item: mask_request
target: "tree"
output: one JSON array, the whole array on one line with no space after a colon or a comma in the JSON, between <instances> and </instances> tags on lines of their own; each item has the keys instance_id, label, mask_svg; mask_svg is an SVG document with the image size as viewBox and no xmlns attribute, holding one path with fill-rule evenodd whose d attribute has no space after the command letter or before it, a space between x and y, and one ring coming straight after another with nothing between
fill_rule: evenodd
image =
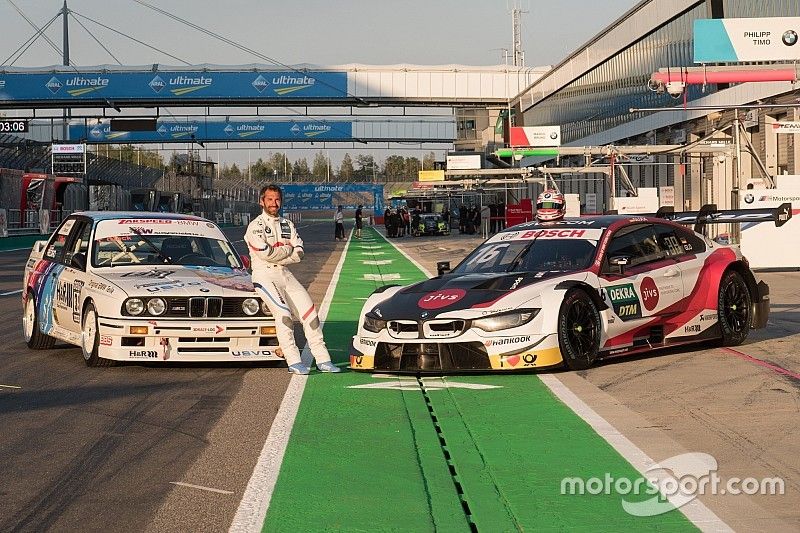
<instances>
[{"instance_id":1,"label":"tree","mask_svg":"<svg viewBox=\"0 0 800 533\"><path fill-rule=\"evenodd\" d=\"M340 166L339 171L339 179L342 181L353 181L354 177L354 171L353 162L349 153L345 153Z\"/></svg>"},{"instance_id":2,"label":"tree","mask_svg":"<svg viewBox=\"0 0 800 533\"><path fill-rule=\"evenodd\" d=\"M163 157L156 151L148 150L144 150L128 144L109 147L109 158L116 159L137 165L153 168L163 169L164 165Z\"/></svg>"},{"instance_id":3,"label":"tree","mask_svg":"<svg viewBox=\"0 0 800 533\"><path fill-rule=\"evenodd\" d=\"M421 168L421 170L434 170L434 166L436 159L435 153L431 151L423 157L423 161L422 163L424 168Z\"/></svg>"},{"instance_id":4,"label":"tree","mask_svg":"<svg viewBox=\"0 0 800 533\"><path fill-rule=\"evenodd\" d=\"M304 158L300 158L294 162L292 168L293 180L304 180L309 177L310 173L307 160Z\"/></svg>"},{"instance_id":5,"label":"tree","mask_svg":"<svg viewBox=\"0 0 800 533\"><path fill-rule=\"evenodd\" d=\"M270 155L269 162L273 172L273 177L280 179L286 180L291 171L291 165L286 157L284 153L275 153Z\"/></svg>"},{"instance_id":6,"label":"tree","mask_svg":"<svg viewBox=\"0 0 800 533\"><path fill-rule=\"evenodd\" d=\"M404 160L405 170L405 174L408 179L418 180L418 172L422 169L422 165L419 159L415 157L409 157Z\"/></svg>"},{"instance_id":7,"label":"tree","mask_svg":"<svg viewBox=\"0 0 800 533\"><path fill-rule=\"evenodd\" d=\"M315 154L313 164L313 168L312 173L315 178L322 180L326 179L329 175L329 166L330 162L323 152L320 151Z\"/></svg>"},{"instance_id":8,"label":"tree","mask_svg":"<svg viewBox=\"0 0 800 533\"><path fill-rule=\"evenodd\" d=\"M396 155L391 155L385 160L384 167L384 172L387 181L407 181L409 177L406 162L402 156Z\"/></svg>"},{"instance_id":9,"label":"tree","mask_svg":"<svg viewBox=\"0 0 800 533\"><path fill-rule=\"evenodd\" d=\"M259 182L264 181L268 181L273 179L273 168L269 161L265 162L260 158L251 166L250 171L251 180Z\"/></svg>"},{"instance_id":10,"label":"tree","mask_svg":"<svg viewBox=\"0 0 800 533\"><path fill-rule=\"evenodd\" d=\"M376 163L372 155L359 154L356 158L356 168L354 174L354 181L372 182L374 176L377 172Z\"/></svg>"}]
</instances>

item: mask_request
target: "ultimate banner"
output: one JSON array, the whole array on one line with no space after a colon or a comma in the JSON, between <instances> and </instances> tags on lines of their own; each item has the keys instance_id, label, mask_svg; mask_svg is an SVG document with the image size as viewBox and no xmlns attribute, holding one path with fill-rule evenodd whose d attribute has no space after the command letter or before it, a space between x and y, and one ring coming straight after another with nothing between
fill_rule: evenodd
<instances>
[{"instance_id":1,"label":"ultimate banner","mask_svg":"<svg viewBox=\"0 0 800 533\"><path fill-rule=\"evenodd\" d=\"M0 71L0 103L39 103L107 101L113 103L144 101L164 101L162 105L209 100L237 101L320 99L347 99L347 72L291 71L177 71L75 72L60 70L48 73L15 71Z\"/></svg>"},{"instance_id":2,"label":"ultimate banner","mask_svg":"<svg viewBox=\"0 0 800 533\"><path fill-rule=\"evenodd\" d=\"M366 209L372 209L376 213L383 213L383 202L384 184L316 184L282 184L284 209L288 211L303 210L331 210L341 205L346 209L354 209L361 205Z\"/></svg>"},{"instance_id":3,"label":"ultimate banner","mask_svg":"<svg viewBox=\"0 0 800 533\"><path fill-rule=\"evenodd\" d=\"M256 120L236 121L215 121L197 120L193 121L159 120L156 125L156 131L112 132L109 120L96 124L72 123L69 127L69 137L71 141L81 141L92 144L115 143L161 143L198 141L203 142L223 142L246 141L250 142L269 141L353 141L353 124L349 121L314 121L308 120L286 121L260 121Z\"/></svg>"}]
</instances>

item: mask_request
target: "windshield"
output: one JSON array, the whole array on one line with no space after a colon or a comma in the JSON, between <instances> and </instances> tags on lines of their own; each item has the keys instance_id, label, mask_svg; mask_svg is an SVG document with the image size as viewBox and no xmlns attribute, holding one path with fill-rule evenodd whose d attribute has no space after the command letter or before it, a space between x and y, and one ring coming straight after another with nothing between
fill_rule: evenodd
<instances>
[{"instance_id":1,"label":"windshield","mask_svg":"<svg viewBox=\"0 0 800 533\"><path fill-rule=\"evenodd\" d=\"M549 239L520 240L486 243L478 248L452 271L460 274L477 273L528 272L555 271L571 272L586 269L592 264L596 249L596 241L580 239Z\"/></svg>"},{"instance_id":2,"label":"windshield","mask_svg":"<svg viewBox=\"0 0 800 533\"><path fill-rule=\"evenodd\" d=\"M92 263L96 267L109 267L127 265L148 265L171 264L189 266L239 267L241 266L230 244L226 241L206 237L161 235L142 237L135 235L108 236L95 241Z\"/></svg>"},{"instance_id":3,"label":"windshield","mask_svg":"<svg viewBox=\"0 0 800 533\"><path fill-rule=\"evenodd\" d=\"M97 267L112 267L126 265L150 265L169 264L187 266L242 267L233 247L215 224L200 220L163 219L100 220L96 228L92 250L92 266Z\"/></svg>"}]
</instances>

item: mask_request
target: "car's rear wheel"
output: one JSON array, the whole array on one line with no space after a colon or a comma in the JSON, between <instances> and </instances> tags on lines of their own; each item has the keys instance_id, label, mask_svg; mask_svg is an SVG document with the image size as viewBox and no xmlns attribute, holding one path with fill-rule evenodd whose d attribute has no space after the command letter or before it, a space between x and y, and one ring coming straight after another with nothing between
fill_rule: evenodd
<instances>
[{"instance_id":1,"label":"car's rear wheel","mask_svg":"<svg viewBox=\"0 0 800 533\"><path fill-rule=\"evenodd\" d=\"M54 338L41 332L38 318L36 302L32 293L29 293L26 300L23 316L23 333L27 346L32 349L49 349L56 343Z\"/></svg>"},{"instance_id":2,"label":"car's rear wheel","mask_svg":"<svg viewBox=\"0 0 800 533\"><path fill-rule=\"evenodd\" d=\"M582 370L588 368L596 361L600 344L601 324L599 311L593 301L583 290L573 289L567 293L559 311L558 328L559 347L566 367L572 370Z\"/></svg>"},{"instance_id":3,"label":"car's rear wheel","mask_svg":"<svg viewBox=\"0 0 800 533\"><path fill-rule=\"evenodd\" d=\"M725 273L720 283L718 299L718 319L722 336L722 344L726 346L739 345L747 338L750 329L752 300L749 290L742 276L736 271L730 270Z\"/></svg>"},{"instance_id":4,"label":"car's rear wheel","mask_svg":"<svg viewBox=\"0 0 800 533\"><path fill-rule=\"evenodd\" d=\"M81 346L85 364L90 367L107 366L111 366L114 362L110 360L99 357L99 336L97 314L94 304L90 302L87 305L83 315L81 335Z\"/></svg>"}]
</instances>

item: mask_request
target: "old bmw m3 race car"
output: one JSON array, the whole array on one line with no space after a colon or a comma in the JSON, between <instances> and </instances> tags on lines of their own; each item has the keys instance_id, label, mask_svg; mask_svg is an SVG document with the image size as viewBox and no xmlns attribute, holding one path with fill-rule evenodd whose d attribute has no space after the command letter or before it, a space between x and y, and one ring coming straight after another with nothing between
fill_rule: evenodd
<instances>
[{"instance_id":1,"label":"old bmw m3 race car","mask_svg":"<svg viewBox=\"0 0 800 533\"><path fill-rule=\"evenodd\" d=\"M241 258L237 256L233 246L214 223L199 217L164 213L84 212L69 216L47 241L37 241L26 264L23 289L23 333L28 346L35 349L51 348L57 339L81 347L86 365L107 366L115 360L162 362L264 360L278 360L274 320L256 293Z\"/></svg>"},{"instance_id":2,"label":"old bmw m3 race car","mask_svg":"<svg viewBox=\"0 0 800 533\"><path fill-rule=\"evenodd\" d=\"M486 240L449 273L443 263L437 277L411 286L382 286L365 302L351 348L350 364L354 370L413 372L516 370L564 365L571 369L586 369L601 357L716 339L727 345L742 344L751 328L765 327L769 311L768 286L756 280L738 247L720 245L701 234L672 221L701 224L774 221L779 226L792 216L789 203L775 209L721 211L705 208L698 212L665 214L663 218L652 216L605 216L524 223L505 230Z\"/></svg>"}]
</instances>

